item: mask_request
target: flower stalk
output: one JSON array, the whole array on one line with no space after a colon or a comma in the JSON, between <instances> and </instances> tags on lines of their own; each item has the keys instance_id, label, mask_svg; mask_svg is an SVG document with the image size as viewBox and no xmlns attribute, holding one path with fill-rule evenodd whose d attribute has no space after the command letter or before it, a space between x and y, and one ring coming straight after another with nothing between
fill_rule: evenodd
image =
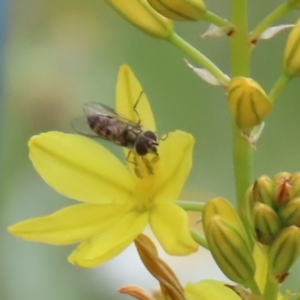
<instances>
[{"instance_id":1,"label":"flower stalk","mask_svg":"<svg viewBox=\"0 0 300 300\"><path fill-rule=\"evenodd\" d=\"M167 40L172 44L188 55L196 61L204 68L210 72L220 83L223 86L227 86L228 82L228 79L226 75L210 60L204 55L195 48L188 43L178 35L174 33L169 36Z\"/></svg>"},{"instance_id":2,"label":"flower stalk","mask_svg":"<svg viewBox=\"0 0 300 300\"><path fill-rule=\"evenodd\" d=\"M290 5L286 2L287 3L283 3L276 8L266 17L261 21L249 35L249 39L252 44L256 44L260 36L264 31L275 23L275 22L292 9Z\"/></svg>"}]
</instances>

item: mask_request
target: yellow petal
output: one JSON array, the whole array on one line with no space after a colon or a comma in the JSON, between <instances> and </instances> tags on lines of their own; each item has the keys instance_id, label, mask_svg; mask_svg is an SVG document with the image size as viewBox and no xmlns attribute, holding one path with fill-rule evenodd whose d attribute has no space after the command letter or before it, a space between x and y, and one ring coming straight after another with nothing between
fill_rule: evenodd
<instances>
[{"instance_id":1,"label":"yellow petal","mask_svg":"<svg viewBox=\"0 0 300 300\"><path fill-rule=\"evenodd\" d=\"M119 220L124 211L121 207L114 204L103 205L89 204L78 204L67 207L47 216L30 219L23 221L13 225L8 228L9 232L26 240L51 244L62 245L80 242L105 231Z\"/></svg>"},{"instance_id":2,"label":"yellow petal","mask_svg":"<svg viewBox=\"0 0 300 300\"><path fill-rule=\"evenodd\" d=\"M116 110L118 113L134 123L140 123L147 130L155 132L156 130L155 122L151 108L145 93L144 94L143 89L131 69L128 65L122 65L119 72L117 81L116 90ZM137 103L136 110L134 110L134 107Z\"/></svg>"},{"instance_id":3,"label":"yellow petal","mask_svg":"<svg viewBox=\"0 0 300 300\"><path fill-rule=\"evenodd\" d=\"M200 300L198 299L205 300L241 300L237 293L228 287L227 287L225 283L219 281L213 280L204 280L197 283L188 283L185 288L185 292L186 298L188 300Z\"/></svg>"},{"instance_id":4,"label":"yellow petal","mask_svg":"<svg viewBox=\"0 0 300 300\"><path fill-rule=\"evenodd\" d=\"M60 193L70 198L85 202L94 203L121 203L130 202L132 192L134 185L134 181L131 174L121 162L107 150L103 147L95 142L85 137L57 132L49 132L32 137L29 142L30 154L30 158L35 168L42 178L52 187Z\"/></svg>"},{"instance_id":5,"label":"yellow petal","mask_svg":"<svg viewBox=\"0 0 300 300\"><path fill-rule=\"evenodd\" d=\"M152 229L155 235L164 249L168 254L175 255L186 255L196 251L198 248L198 246L191 236L188 225L188 220L186 212L178 206L174 204L160 204L153 207L151 211L149 221Z\"/></svg>"},{"instance_id":6,"label":"yellow petal","mask_svg":"<svg viewBox=\"0 0 300 300\"><path fill-rule=\"evenodd\" d=\"M86 267L94 267L111 259L121 252L142 232L146 225L148 220L148 212L142 213L135 211L126 214L117 222L105 232L82 243L73 251L69 257L69 261L77 266Z\"/></svg>"},{"instance_id":7,"label":"yellow petal","mask_svg":"<svg viewBox=\"0 0 300 300\"><path fill-rule=\"evenodd\" d=\"M179 196L192 165L192 153L194 142L193 136L187 133L180 131L174 131L176 132L169 133L164 141L160 140L160 145L158 150L160 158L158 168L155 168L155 180L153 189L155 192L154 198L156 203L171 201L176 201Z\"/></svg>"}]
</instances>

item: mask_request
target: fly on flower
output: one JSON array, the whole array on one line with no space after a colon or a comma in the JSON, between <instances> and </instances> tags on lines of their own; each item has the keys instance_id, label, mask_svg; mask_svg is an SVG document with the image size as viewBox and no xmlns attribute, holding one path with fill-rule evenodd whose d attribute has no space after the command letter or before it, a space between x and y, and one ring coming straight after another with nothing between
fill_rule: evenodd
<instances>
[{"instance_id":1,"label":"fly on flower","mask_svg":"<svg viewBox=\"0 0 300 300\"><path fill-rule=\"evenodd\" d=\"M89 103L85 103L83 107L85 113L85 117L75 119L72 123L73 128L78 132L89 137L98 137L109 141L132 150L140 156L144 156L150 153L158 155L157 149L158 143L156 134L152 131L146 130L140 125L140 117L137 123L129 120L119 114L109 107L99 103L91 102ZM133 108L133 109L139 118L136 108L143 93L143 91L139 97ZM149 163L149 162L143 158L143 160L149 170ZM151 168L150 169L150 173L152 173Z\"/></svg>"}]
</instances>

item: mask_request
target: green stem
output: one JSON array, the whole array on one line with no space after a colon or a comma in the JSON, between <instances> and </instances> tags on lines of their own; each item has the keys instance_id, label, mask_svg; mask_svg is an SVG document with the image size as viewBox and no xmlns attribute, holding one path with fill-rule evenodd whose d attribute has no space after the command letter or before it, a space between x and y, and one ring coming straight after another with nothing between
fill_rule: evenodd
<instances>
[{"instance_id":1,"label":"green stem","mask_svg":"<svg viewBox=\"0 0 300 300\"><path fill-rule=\"evenodd\" d=\"M232 0L231 22L235 25L237 29L232 36L230 40L231 62L232 72L232 76L249 76L250 67L250 63L251 45L248 40L247 23L247 0Z\"/></svg>"},{"instance_id":2,"label":"green stem","mask_svg":"<svg viewBox=\"0 0 300 300\"><path fill-rule=\"evenodd\" d=\"M206 13L203 17L203 20L205 20L210 23L211 23L219 27L224 27L229 26L227 27L233 26L228 20L224 19L217 15L209 11L206 11Z\"/></svg>"},{"instance_id":3,"label":"green stem","mask_svg":"<svg viewBox=\"0 0 300 300\"><path fill-rule=\"evenodd\" d=\"M261 296L261 293L257 284L255 280L256 279L250 279L252 280L247 280L249 281L245 282L245 286L249 287L251 290L251 291L254 295ZM266 298L266 299L270 300L267 298Z\"/></svg>"},{"instance_id":4,"label":"green stem","mask_svg":"<svg viewBox=\"0 0 300 300\"><path fill-rule=\"evenodd\" d=\"M279 284L273 279L271 278L270 274L268 274L265 286L265 289L263 294L264 298L263 299L273 300L277 300L279 288Z\"/></svg>"},{"instance_id":5,"label":"green stem","mask_svg":"<svg viewBox=\"0 0 300 300\"><path fill-rule=\"evenodd\" d=\"M255 43L263 32L269 27L273 25L277 20L292 9L288 3L283 3L269 14L266 18L261 21L257 26L250 34L250 41L253 43Z\"/></svg>"},{"instance_id":6,"label":"green stem","mask_svg":"<svg viewBox=\"0 0 300 300\"><path fill-rule=\"evenodd\" d=\"M197 211L202 212L205 205L205 203L194 202L190 201L177 201L176 204L178 205L186 211Z\"/></svg>"},{"instance_id":7,"label":"green stem","mask_svg":"<svg viewBox=\"0 0 300 300\"><path fill-rule=\"evenodd\" d=\"M231 55L232 77L239 76L244 76L249 77L250 67L250 63L251 45L248 40L247 25L247 0L232 0L231 22L238 28L229 41L231 41L230 45ZM239 129L238 129L234 123L232 127L233 137L233 151L234 169L236 188L237 209L244 220L244 215L243 206L245 194L252 182L252 163L253 159L252 154L252 147L246 139L242 137Z\"/></svg>"},{"instance_id":8,"label":"green stem","mask_svg":"<svg viewBox=\"0 0 300 300\"><path fill-rule=\"evenodd\" d=\"M269 93L268 98L269 96L270 101L273 103L288 83L290 81L290 77L285 74L282 74L276 82Z\"/></svg>"},{"instance_id":9,"label":"green stem","mask_svg":"<svg viewBox=\"0 0 300 300\"><path fill-rule=\"evenodd\" d=\"M204 68L210 72L220 83L221 85L226 86L228 83L228 78L216 65L200 52L175 33L173 33L173 34L169 36L168 41L188 55L196 61Z\"/></svg>"},{"instance_id":10,"label":"green stem","mask_svg":"<svg viewBox=\"0 0 300 300\"><path fill-rule=\"evenodd\" d=\"M193 230L190 230L190 232L193 238L196 242L197 243L201 246L207 249L208 251L209 249L209 247L206 239L204 239L206 238L200 235L200 234Z\"/></svg>"}]
</instances>

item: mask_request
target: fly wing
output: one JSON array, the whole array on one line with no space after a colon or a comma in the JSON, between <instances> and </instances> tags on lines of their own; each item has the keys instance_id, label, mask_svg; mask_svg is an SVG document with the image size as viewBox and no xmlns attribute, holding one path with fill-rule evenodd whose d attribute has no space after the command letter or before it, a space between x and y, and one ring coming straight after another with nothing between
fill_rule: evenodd
<instances>
[{"instance_id":1,"label":"fly wing","mask_svg":"<svg viewBox=\"0 0 300 300\"><path fill-rule=\"evenodd\" d=\"M87 118L94 115L99 115L110 116L115 119L118 120L124 124L131 124L138 125L119 114L113 109L103 104L95 102L88 102L83 105L83 109Z\"/></svg>"},{"instance_id":2,"label":"fly wing","mask_svg":"<svg viewBox=\"0 0 300 300\"><path fill-rule=\"evenodd\" d=\"M71 121L71 125L74 130L79 133L88 137L99 138L99 137L104 139L107 140L106 138L98 135L91 129L88 123L88 118L95 115L108 115L114 117L112 118L116 118L117 116L116 112L111 108L105 105L99 103L93 102L88 102L83 105L83 111L84 109L85 116L76 117Z\"/></svg>"},{"instance_id":3,"label":"fly wing","mask_svg":"<svg viewBox=\"0 0 300 300\"><path fill-rule=\"evenodd\" d=\"M90 127L85 116L79 116L81 117L77 117L71 120L71 126L75 132L76 131L78 133L88 137L94 138L98 137L97 135Z\"/></svg>"},{"instance_id":4,"label":"fly wing","mask_svg":"<svg viewBox=\"0 0 300 300\"><path fill-rule=\"evenodd\" d=\"M118 116L116 112L111 108L103 104L94 102L88 102L83 105L83 109L85 113L86 117L90 117L88 116L99 114L108 116L108 115L116 118Z\"/></svg>"}]
</instances>

